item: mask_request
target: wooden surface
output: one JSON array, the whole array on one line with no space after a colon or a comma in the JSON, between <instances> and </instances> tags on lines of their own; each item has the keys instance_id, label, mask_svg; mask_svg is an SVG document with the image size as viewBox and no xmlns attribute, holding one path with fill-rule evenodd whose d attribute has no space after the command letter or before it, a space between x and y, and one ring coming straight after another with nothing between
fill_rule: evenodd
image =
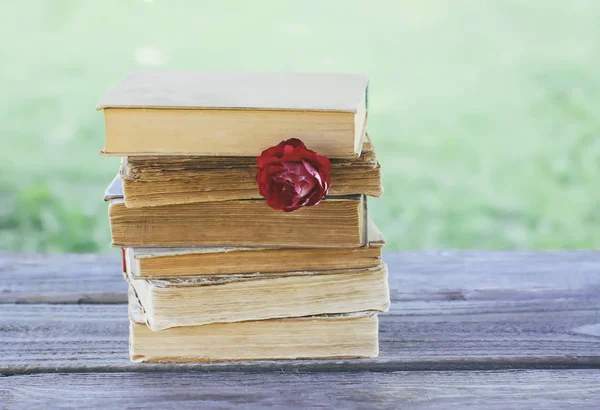
<instances>
[{"instance_id":1,"label":"wooden surface","mask_svg":"<svg viewBox=\"0 0 600 410\"><path fill-rule=\"evenodd\" d=\"M133 364L128 361L126 286L121 278L119 255L20 255L0 253L0 408L71 407L140 407L149 406L186 408L246 406L298 408L321 406L325 408L369 408L454 408L475 407L590 408L600 402L600 251L563 251L559 252L425 252L387 253L384 258L389 265L392 310L380 318L380 358L369 360L297 361L277 362L271 361L206 364Z\"/></svg>"},{"instance_id":2,"label":"wooden surface","mask_svg":"<svg viewBox=\"0 0 600 410\"><path fill-rule=\"evenodd\" d=\"M0 383L0 399L12 404L11 408L27 410L46 406L50 403L78 409L95 408L102 404L106 409L121 408L181 408L200 409L209 407L226 408L238 406L287 409L294 408L355 409L376 408L411 408L460 409L471 407L486 409L491 408L583 408L594 409L600 402L600 373L595 370L549 370L545 371L517 370L513 371L464 371L365 373L326 373L302 374L274 372L265 374L247 373L226 373L222 374L186 372L166 373L102 373L80 374L42 374L9 377Z\"/></svg>"}]
</instances>

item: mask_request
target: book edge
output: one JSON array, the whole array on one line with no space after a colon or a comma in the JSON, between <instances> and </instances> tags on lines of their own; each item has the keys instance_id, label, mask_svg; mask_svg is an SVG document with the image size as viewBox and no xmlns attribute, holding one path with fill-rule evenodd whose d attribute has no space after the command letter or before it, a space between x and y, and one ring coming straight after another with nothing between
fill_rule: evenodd
<instances>
[{"instance_id":1,"label":"book edge","mask_svg":"<svg viewBox=\"0 0 600 410\"><path fill-rule=\"evenodd\" d=\"M245 247L242 246L238 247L170 247L166 248L150 247L127 247L127 249L131 249L132 257L138 260L143 259L194 254L213 253L224 253L242 251L257 251L277 249L272 247ZM362 249L370 247L379 248L385 246L385 239L379 228L371 218L367 215L367 241L365 246L356 249ZM284 249L296 249L290 247Z\"/></svg>"}]
</instances>

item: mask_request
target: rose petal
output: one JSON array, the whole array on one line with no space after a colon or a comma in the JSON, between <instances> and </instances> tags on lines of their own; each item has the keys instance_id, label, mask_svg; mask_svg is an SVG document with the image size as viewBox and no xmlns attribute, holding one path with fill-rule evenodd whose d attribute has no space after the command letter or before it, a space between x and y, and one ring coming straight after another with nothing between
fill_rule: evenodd
<instances>
[{"instance_id":1,"label":"rose petal","mask_svg":"<svg viewBox=\"0 0 600 410\"><path fill-rule=\"evenodd\" d=\"M311 164L304 160L302 160L302 163L305 169L317 180L318 184L322 186L323 184L321 177L319 173Z\"/></svg>"}]
</instances>

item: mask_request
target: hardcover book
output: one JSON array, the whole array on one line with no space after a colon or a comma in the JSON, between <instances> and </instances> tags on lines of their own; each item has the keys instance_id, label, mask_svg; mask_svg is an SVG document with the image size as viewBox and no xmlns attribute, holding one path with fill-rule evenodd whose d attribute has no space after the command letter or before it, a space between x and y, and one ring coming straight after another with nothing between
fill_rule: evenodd
<instances>
[{"instance_id":1,"label":"hardcover book","mask_svg":"<svg viewBox=\"0 0 600 410\"><path fill-rule=\"evenodd\" d=\"M155 332L149 329L145 323L146 319L134 297L130 296L129 306L130 326L130 357L133 362L203 362L233 360L357 358L377 357L378 353L378 319L374 312L365 312L297 318L289 318L230 323L217 323L200 326L179 327Z\"/></svg>"},{"instance_id":2,"label":"hardcover book","mask_svg":"<svg viewBox=\"0 0 600 410\"><path fill-rule=\"evenodd\" d=\"M124 204L121 179L117 176L107 190L105 196L109 201L109 219L113 246L124 247L183 247L206 246L237 246L355 248L365 246L367 233L366 224L367 212L365 199L361 195L326 199L316 206L302 208L292 213L286 213L270 208L264 200L241 200L221 202L208 202L141 208L129 208Z\"/></svg>"},{"instance_id":3,"label":"hardcover book","mask_svg":"<svg viewBox=\"0 0 600 410\"><path fill-rule=\"evenodd\" d=\"M96 108L104 111L106 127L104 154L122 156L145 155L255 156L265 149L291 137L300 138L307 146L323 155L333 158L359 157L366 131L368 77L356 74L247 73L203 72L193 71L140 71L131 73L104 96Z\"/></svg>"},{"instance_id":4,"label":"hardcover book","mask_svg":"<svg viewBox=\"0 0 600 410\"><path fill-rule=\"evenodd\" d=\"M390 303L387 279L387 267L383 264L374 268L360 269L347 269L336 272L329 271L234 275L161 280L135 278L131 275L127 275L130 284L144 310L148 327L155 332L175 327L204 325L212 323L224 323L366 311L387 311Z\"/></svg>"},{"instance_id":5,"label":"hardcover book","mask_svg":"<svg viewBox=\"0 0 600 410\"><path fill-rule=\"evenodd\" d=\"M120 175L123 181L124 200L127 207L138 207L159 206L188 203L261 198L256 184L256 159L252 157L208 157L186 156L132 156L123 159L120 170ZM366 140L361 157L354 159L332 159L331 180L330 197L360 194L378 197L383 194L380 166L370 143Z\"/></svg>"}]
</instances>

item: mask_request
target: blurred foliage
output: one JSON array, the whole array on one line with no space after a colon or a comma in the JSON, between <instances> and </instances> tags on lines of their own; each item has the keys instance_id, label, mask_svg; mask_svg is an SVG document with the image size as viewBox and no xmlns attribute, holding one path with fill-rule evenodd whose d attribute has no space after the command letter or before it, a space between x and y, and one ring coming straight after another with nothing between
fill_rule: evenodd
<instances>
[{"instance_id":1,"label":"blurred foliage","mask_svg":"<svg viewBox=\"0 0 600 410\"><path fill-rule=\"evenodd\" d=\"M103 221L95 215L87 215L77 206L66 202L63 198L51 190L46 183L39 182L14 193L3 207L4 211L0 216L0 242L10 249L16 249L24 251L50 251L81 252L98 250L98 244L94 236L94 231L98 230L99 226Z\"/></svg>"},{"instance_id":2,"label":"blurred foliage","mask_svg":"<svg viewBox=\"0 0 600 410\"><path fill-rule=\"evenodd\" d=\"M600 2L575 0L569 2L545 0L488 2L476 0L375 1L261 1L108 0L100 2L25 0L0 4L0 249L59 251L108 251L109 237L103 191L117 170L118 159L100 157L104 131L102 114L94 111L97 100L128 71L145 68L225 70L363 72L371 76L369 129L383 167L386 196L369 202L370 213L386 235L390 249L480 248L503 249L589 248L599 246L600 212L600 114L600 46Z\"/></svg>"}]
</instances>

